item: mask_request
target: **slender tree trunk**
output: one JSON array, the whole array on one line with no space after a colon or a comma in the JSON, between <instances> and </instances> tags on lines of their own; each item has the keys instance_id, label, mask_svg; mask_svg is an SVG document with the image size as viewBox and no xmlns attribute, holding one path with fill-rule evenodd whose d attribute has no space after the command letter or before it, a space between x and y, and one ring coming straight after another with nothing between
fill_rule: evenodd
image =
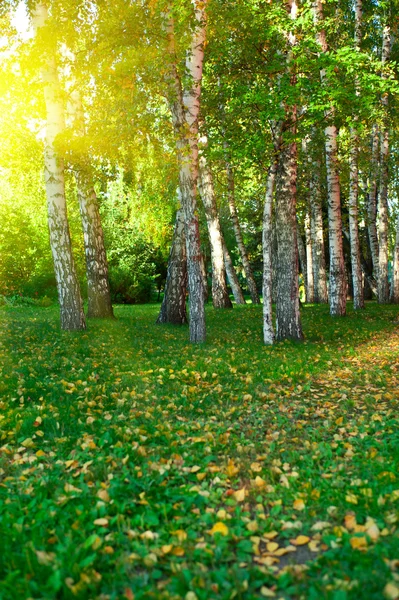
<instances>
[{"instance_id":1,"label":"slender tree trunk","mask_svg":"<svg viewBox=\"0 0 399 600\"><path fill-rule=\"evenodd\" d=\"M377 206L378 184L379 162L379 130L377 125L374 125L372 133L372 150L370 176L368 191L367 213L368 219L368 232L370 248L373 266L373 272L375 278L378 282L379 246L377 228Z\"/></svg>"},{"instance_id":2,"label":"slender tree trunk","mask_svg":"<svg viewBox=\"0 0 399 600\"><path fill-rule=\"evenodd\" d=\"M236 240L244 270L251 299L253 304L259 304L260 302L259 296L248 256L247 250L244 244L235 201L235 194L234 175L232 167L228 159L226 161L226 165L228 189L228 201L231 219Z\"/></svg>"},{"instance_id":3,"label":"slender tree trunk","mask_svg":"<svg viewBox=\"0 0 399 600\"><path fill-rule=\"evenodd\" d=\"M158 324L168 323L175 324L183 324L187 323L186 305L187 285L187 269L186 246L184 230L184 216L181 207L177 213L172 244L169 257L167 275L163 300L158 318L156 322Z\"/></svg>"},{"instance_id":4,"label":"slender tree trunk","mask_svg":"<svg viewBox=\"0 0 399 600\"><path fill-rule=\"evenodd\" d=\"M313 273L315 302L320 303L328 303L327 279L323 228L323 218L321 200L320 178L321 162L316 160L313 164L313 170L310 182L311 227Z\"/></svg>"},{"instance_id":5,"label":"slender tree trunk","mask_svg":"<svg viewBox=\"0 0 399 600\"><path fill-rule=\"evenodd\" d=\"M83 165L75 163L73 167L76 183L82 224L85 252L88 294L88 317L103 318L114 317L113 312L108 274L108 265L104 241L104 237L98 205L98 201L91 178ZM72 114L75 133L84 139L86 132L83 108L79 91L75 88L70 95L70 109Z\"/></svg>"},{"instance_id":6,"label":"slender tree trunk","mask_svg":"<svg viewBox=\"0 0 399 600\"><path fill-rule=\"evenodd\" d=\"M298 220L296 221L297 231L297 242L298 250L299 268L299 272L302 273L304 285L306 301L307 302L308 289L307 270L307 260L306 251L299 225Z\"/></svg>"},{"instance_id":7,"label":"slender tree trunk","mask_svg":"<svg viewBox=\"0 0 399 600\"><path fill-rule=\"evenodd\" d=\"M370 273L369 267L368 267L367 263L361 251L360 255L360 259L362 271L365 278L372 293L377 294L377 282ZM349 231L344 228L343 231L348 243L350 243L350 236Z\"/></svg>"},{"instance_id":8,"label":"slender tree trunk","mask_svg":"<svg viewBox=\"0 0 399 600\"><path fill-rule=\"evenodd\" d=\"M236 304L240 305L245 305L246 303L244 297L237 275L229 252L226 245L224 238L222 233L222 242L226 273Z\"/></svg>"},{"instance_id":9,"label":"slender tree trunk","mask_svg":"<svg viewBox=\"0 0 399 600\"><path fill-rule=\"evenodd\" d=\"M349 211L350 243L353 290L353 304L355 310L364 308L363 282L360 258L360 246L358 226L358 211L359 177L358 167L359 143L356 125L358 118L355 114L353 118L354 125L350 131L350 141L351 139L350 151ZM355 9L356 18L355 33L355 49L360 52L362 20L362 0L356 0ZM360 97L359 82L357 76L355 79L356 95Z\"/></svg>"},{"instance_id":10,"label":"slender tree trunk","mask_svg":"<svg viewBox=\"0 0 399 600\"><path fill-rule=\"evenodd\" d=\"M199 173L199 188L200 194L205 211L209 237L211 253L212 269L212 300L214 308L232 308L232 304L230 300L227 288L225 276L225 269L221 230L213 182L212 173L204 155L202 155L199 162L200 166Z\"/></svg>"},{"instance_id":11,"label":"slender tree trunk","mask_svg":"<svg viewBox=\"0 0 399 600\"><path fill-rule=\"evenodd\" d=\"M389 125L386 113L384 126L381 132L381 173L380 184L379 207L379 260L378 283L378 303L385 304L389 302L388 263L388 188L389 174L388 170L389 150ZM382 63L383 65L390 59L391 43L391 32L390 27L386 25L383 31ZM382 98L382 103L386 112L388 107L388 95L384 94ZM383 71L382 77L386 80L386 76Z\"/></svg>"},{"instance_id":12,"label":"slender tree trunk","mask_svg":"<svg viewBox=\"0 0 399 600\"><path fill-rule=\"evenodd\" d=\"M108 265L104 241L104 237L98 205L97 196L90 180L87 179L83 171L80 170L75 172L82 225L85 251L87 280L88 288L88 318L113 318L113 312L108 274Z\"/></svg>"},{"instance_id":13,"label":"slender tree trunk","mask_svg":"<svg viewBox=\"0 0 399 600\"><path fill-rule=\"evenodd\" d=\"M307 275L306 298L306 303L314 303L315 300L314 295L313 258L312 238L311 233L311 221L308 209L305 215L305 227L306 249L306 259Z\"/></svg>"},{"instance_id":14,"label":"slender tree trunk","mask_svg":"<svg viewBox=\"0 0 399 600\"><path fill-rule=\"evenodd\" d=\"M332 105L327 116L330 123L325 129L326 164L327 170L328 198L329 239L330 259L330 273L329 290L330 312L331 316L344 316L346 312L346 281L342 234L342 224L339 175L338 167L337 129L334 123L335 111ZM314 5L315 22L318 24L323 22L323 5L322 0L315 0ZM318 40L323 54L328 51L326 36L324 29L320 29L318 33ZM321 69L320 74L322 83L327 83L325 70Z\"/></svg>"},{"instance_id":15,"label":"slender tree trunk","mask_svg":"<svg viewBox=\"0 0 399 600\"><path fill-rule=\"evenodd\" d=\"M390 293L390 300L392 303L399 304L399 214L397 218L396 229L396 237L394 250L393 261L393 272L391 288Z\"/></svg>"},{"instance_id":16,"label":"slender tree trunk","mask_svg":"<svg viewBox=\"0 0 399 600\"><path fill-rule=\"evenodd\" d=\"M185 223L188 276L189 302L189 317L190 339L191 343L200 343L205 341L206 335L203 277L201 270L201 253L197 204L198 156L198 121L205 39L205 13L206 1L195 0L195 25L192 36L191 48L186 61L186 68L191 86L183 91L177 67L173 25L173 21L169 16L167 29L169 41L169 52L171 59L170 69L173 88L170 92L170 103L175 133L179 165L179 179Z\"/></svg>"},{"instance_id":17,"label":"slender tree trunk","mask_svg":"<svg viewBox=\"0 0 399 600\"><path fill-rule=\"evenodd\" d=\"M279 158L278 156L281 140L279 140L275 150L275 155L269 170L266 191L263 215L263 228L262 235L263 257L263 281L262 285L263 299L263 331L264 343L268 345L273 344L274 340L273 315L272 312L273 276L272 259L273 239L273 228L272 224L273 206L273 202Z\"/></svg>"},{"instance_id":18,"label":"slender tree trunk","mask_svg":"<svg viewBox=\"0 0 399 600\"><path fill-rule=\"evenodd\" d=\"M45 147L45 176L50 244L52 253L60 306L61 328L67 330L81 330L86 328L83 307L72 250L66 206L64 174L64 163L56 148L55 142L56 138L64 129L64 110L57 70L55 55L55 44L52 53L48 52L41 70L44 87L44 94L47 116ZM39 37L47 19L47 7L39 1L35 6L32 17L34 29Z\"/></svg>"},{"instance_id":19,"label":"slender tree trunk","mask_svg":"<svg viewBox=\"0 0 399 600\"><path fill-rule=\"evenodd\" d=\"M205 303L207 303L209 299L209 295L208 280L206 264L204 255L201 251L200 263L200 267L202 280L202 285L204 300Z\"/></svg>"}]
</instances>

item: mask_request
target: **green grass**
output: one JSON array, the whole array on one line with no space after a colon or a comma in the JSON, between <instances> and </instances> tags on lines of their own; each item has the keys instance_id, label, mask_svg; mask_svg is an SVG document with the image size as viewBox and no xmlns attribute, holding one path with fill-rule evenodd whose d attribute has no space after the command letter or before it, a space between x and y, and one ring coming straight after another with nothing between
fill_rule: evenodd
<instances>
[{"instance_id":1,"label":"green grass","mask_svg":"<svg viewBox=\"0 0 399 600\"><path fill-rule=\"evenodd\" d=\"M306 343L279 343L271 348L262 346L261 307L247 306L220 313L208 308L208 342L201 347L187 344L188 329L154 325L159 306L116 307L116 322L90 321L87 333L60 333L56 308L0 308L0 599L73 599L247 599L269 597L288 599L333 600L394 598L398 590L399 450L398 416L399 386L399 328L397 307L369 304L365 312L331 320L326 306L307 306L302 310Z\"/></svg>"}]
</instances>

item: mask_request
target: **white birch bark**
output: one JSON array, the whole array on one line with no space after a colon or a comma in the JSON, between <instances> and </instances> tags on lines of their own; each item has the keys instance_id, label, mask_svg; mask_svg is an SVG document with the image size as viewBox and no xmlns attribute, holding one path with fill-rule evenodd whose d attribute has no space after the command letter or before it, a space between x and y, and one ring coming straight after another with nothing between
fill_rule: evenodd
<instances>
[{"instance_id":1,"label":"white birch bark","mask_svg":"<svg viewBox=\"0 0 399 600\"><path fill-rule=\"evenodd\" d=\"M306 263L307 275L306 298L306 303L314 303L314 296L313 257L312 239L311 232L311 221L310 217L309 210L307 210L305 216L305 227L306 249Z\"/></svg>"},{"instance_id":2,"label":"white birch bark","mask_svg":"<svg viewBox=\"0 0 399 600\"><path fill-rule=\"evenodd\" d=\"M221 230L212 175L211 169L203 153L199 160L199 190L201 199L204 207L207 224L211 252L212 272L212 301L214 308L232 308L232 304L228 292L226 282L224 256ZM207 142L206 137L202 136L201 142L205 148Z\"/></svg>"},{"instance_id":3,"label":"white birch bark","mask_svg":"<svg viewBox=\"0 0 399 600\"><path fill-rule=\"evenodd\" d=\"M226 272L227 278L233 294L236 304L240 305L244 305L246 304L244 296L231 257L226 245L223 234L222 232L222 242L224 258Z\"/></svg>"},{"instance_id":4,"label":"white birch bark","mask_svg":"<svg viewBox=\"0 0 399 600\"><path fill-rule=\"evenodd\" d=\"M394 249L393 262L393 271L391 288L390 293L390 301L395 304L399 304L399 213L398 215L396 225L396 236Z\"/></svg>"},{"instance_id":5,"label":"white birch bark","mask_svg":"<svg viewBox=\"0 0 399 600\"><path fill-rule=\"evenodd\" d=\"M381 132L381 157L380 162L381 166L379 204L378 205L379 255L378 286L378 303L385 304L389 302L388 263L388 186L389 174L388 170L389 150L389 126L387 116L385 114L385 122ZM383 66L390 59L391 45L391 32L390 27L386 24L383 31L382 62ZM388 108L388 95L384 94L381 101L386 112ZM383 80L387 77L383 69L382 76Z\"/></svg>"},{"instance_id":6,"label":"white birch bark","mask_svg":"<svg viewBox=\"0 0 399 600\"><path fill-rule=\"evenodd\" d=\"M179 179L185 223L188 277L189 301L189 317L190 339L191 343L200 343L205 341L206 335L204 297L204 284L201 269L201 254L197 205L198 155L198 122L205 37L205 16L206 1L194 0L195 16L195 26L192 35L191 47L186 60L186 67L190 83L189 87L183 91L180 77L177 69L173 25L173 20L168 16L167 32L169 44L168 49L171 61L170 68L170 79L173 89L169 90L169 99L175 133L179 167Z\"/></svg>"},{"instance_id":7,"label":"white birch bark","mask_svg":"<svg viewBox=\"0 0 399 600\"><path fill-rule=\"evenodd\" d=\"M311 229L312 245L313 278L314 282L314 299L316 303L328 303L327 279L325 253L323 229L323 217L321 201L320 176L321 164L320 159L312 162L313 167L310 182Z\"/></svg>"},{"instance_id":8,"label":"white birch bark","mask_svg":"<svg viewBox=\"0 0 399 600\"><path fill-rule=\"evenodd\" d=\"M75 163L73 169L77 186L77 190L83 233L86 264L88 303L88 318L113 318L113 312L108 274L108 266L103 233L97 198L90 175L84 165ZM75 134L82 138L86 136L83 107L79 91L75 88L70 95L69 108L72 117Z\"/></svg>"},{"instance_id":9,"label":"white birch bark","mask_svg":"<svg viewBox=\"0 0 399 600\"><path fill-rule=\"evenodd\" d=\"M263 280L262 284L263 306L263 338L266 345L273 344L275 335L273 325L272 301L273 293L273 270L272 259L273 237L273 226L272 222L273 208L273 200L279 159L277 151L270 167L267 182L264 206L263 215L262 245L263 249Z\"/></svg>"},{"instance_id":10,"label":"white birch bark","mask_svg":"<svg viewBox=\"0 0 399 600\"><path fill-rule=\"evenodd\" d=\"M372 146L371 165L368 189L367 216L368 218L368 232L373 268L373 273L376 280L378 281L379 247L377 228L377 206L378 184L379 162L379 129L377 125L374 125L372 132Z\"/></svg>"},{"instance_id":11,"label":"white birch bark","mask_svg":"<svg viewBox=\"0 0 399 600\"><path fill-rule=\"evenodd\" d=\"M360 257L360 245L358 225L358 207L359 185L358 157L359 153L359 143L357 129L356 130L357 115L354 115L353 120L354 124L351 128L350 133L350 151L349 164L350 170L349 193L349 217L350 239L351 262L353 289L353 305L355 310L364 309L363 282ZM362 0L356 0L355 7L355 50L360 51L362 21ZM360 96L359 82L357 77L355 77L356 96Z\"/></svg>"},{"instance_id":12,"label":"white birch bark","mask_svg":"<svg viewBox=\"0 0 399 600\"><path fill-rule=\"evenodd\" d=\"M339 174L338 169L337 129L334 123L335 110L332 105L326 115L330 123L325 128L325 144L327 175L328 195L329 246L330 252L329 291L330 312L331 316L344 316L346 312L346 277L344 259L342 233L342 223ZM323 22L323 0L316 0L313 4L315 21L318 25ZM319 29L317 37L323 53L328 51L325 29ZM322 83L327 84L325 69L321 69L320 74Z\"/></svg>"},{"instance_id":13,"label":"white birch bark","mask_svg":"<svg viewBox=\"0 0 399 600\"><path fill-rule=\"evenodd\" d=\"M228 191L228 201L230 214L237 245L243 266L246 279L251 298L253 304L259 304L260 300L249 259L247 250L244 243L241 228L238 217L235 199L235 193L234 174L232 165L226 156L226 167Z\"/></svg>"},{"instance_id":14,"label":"white birch bark","mask_svg":"<svg viewBox=\"0 0 399 600\"><path fill-rule=\"evenodd\" d=\"M55 54L56 48L54 43L53 48L46 50L41 69L47 117L44 158L45 166L44 176L45 180L50 241L60 306L61 328L67 330L82 330L86 327L82 300L72 251L66 204L64 174L64 161L57 151L55 143L57 137L64 129L64 110L57 69ZM41 35L47 19L47 9L45 5L39 2L35 5L32 15L32 22L37 35Z\"/></svg>"},{"instance_id":15,"label":"white birch bark","mask_svg":"<svg viewBox=\"0 0 399 600\"><path fill-rule=\"evenodd\" d=\"M168 263L168 267L163 300L158 318L156 322L158 324L168 323L181 325L187 323L186 305L187 283L187 270L186 247L184 228L184 216L181 208L177 211L173 238Z\"/></svg>"},{"instance_id":16,"label":"white birch bark","mask_svg":"<svg viewBox=\"0 0 399 600\"><path fill-rule=\"evenodd\" d=\"M307 291L308 287L307 274L307 259L305 245L303 241L302 235L299 224L298 219L296 220L297 232L297 243L298 251L299 269L299 273L302 273L304 284L306 301L307 303Z\"/></svg>"}]
</instances>

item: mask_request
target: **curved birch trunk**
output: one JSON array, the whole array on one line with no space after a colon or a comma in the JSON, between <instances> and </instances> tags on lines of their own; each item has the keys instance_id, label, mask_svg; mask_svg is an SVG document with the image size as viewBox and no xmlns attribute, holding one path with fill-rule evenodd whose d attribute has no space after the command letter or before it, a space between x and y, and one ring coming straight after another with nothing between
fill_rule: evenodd
<instances>
[{"instance_id":1,"label":"curved birch trunk","mask_svg":"<svg viewBox=\"0 0 399 600\"><path fill-rule=\"evenodd\" d=\"M198 121L205 37L205 11L206 1L195 0L195 17L196 23L192 36L191 48L186 61L186 66L191 87L183 91L180 77L177 69L173 25L173 21L169 16L167 30L169 41L169 53L171 57L171 67L170 79L173 88L170 92L170 104L176 140L176 144L179 164L179 180L185 224L189 299L189 318L190 340L193 343L205 342L206 334L204 296L204 285L201 267L201 254L199 228L197 209L198 151Z\"/></svg>"},{"instance_id":2,"label":"curved birch trunk","mask_svg":"<svg viewBox=\"0 0 399 600\"><path fill-rule=\"evenodd\" d=\"M45 179L50 241L60 306L61 328L67 330L81 330L86 328L83 305L72 251L66 204L64 174L64 163L57 151L55 145L56 138L64 129L64 109L56 65L55 54L48 54L45 58L41 71L44 88L44 94L47 116L44 160L45 164ZM33 25L37 34L44 25L47 19L47 7L39 2L35 6L32 16Z\"/></svg>"},{"instance_id":3,"label":"curved birch trunk","mask_svg":"<svg viewBox=\"0 0 399 600\"><path fill-rule=\"evenodd\" d=\"M388 263L388 188L389 174L388 170L389 150L389 128L387 116L385 116L385 121L384 126L381 132L381 165L380 188L378 218L379 216L379 260L378 283L378 303L385 304L389 302ZM383 32L382 62L383 66L390 58L391 44L391 31L389 26L385 26ZM386 111L388 107L388 95L384 94L381 101ZM383 73L381 78L385 79L387 76Z\"/></svg>"},{"instance_id":4,"label":"curved birch trunk","mask_svg":"<svg viewBox=\"0 0 399 600\"><path fill-rule=\"evenodd\" d=\"M223 234L222 232L222 242L224 258L226 272L227 278L233 294L236 304L240 305L244 305L246 304L245 300L231 257L226 245Z\"/></svg>"},{"instance_id":5,"label":"curved birch trunk","mask_svg":"<svg viewBox=\"0 0 399 600\"><path fill-rule=\"evenodd\" d=\"M368 221L368 232L370 248L373 266L373 271L375 279L378 281L379 249L379 245L377 229L377 206L378 184L379 160L379 130L377 125L374 125L372 135L372 150L370 176L368 191L367 213Z\"/></svg>"},{"instance_id":6,"label":"curved birch trunk","mask_svg":"<svg viewBox=\"0 0 399 600\"><path fill-rule=\"evenodd\" d=\"M273 313L272 315L273 277L272 259L273 239L273 226L272 222L273 208L273 200L279 159L277 152L270 167L268 176L263 215L262 245L263 249L263 280L262 284L263 302L263 338L265 344L270 345L274 343Z\"/></svg>"},{"instance_id":7,"label":"curved birch trunk","mask_svg":"<svg viewBox=\"0 0 399 600\"><path fill-rule=\"evenodd\" d=\"M241 227L239 222L235 199L234 173L230 162L226 159L226 166L228 189L228 201L230 214L232 223L237 245L243 266L251 299L253 304L259 304L260 302L259 296L248 256L247 250L243 241Z\"/></svg>"},{"instance_id":8,"label":"curved birch trunk","mask_svg":"<svg viewBox=\"0 0 399 600\"><path fill-rule=\"evenodd\" d=\"M158 324L168 323L181 325L187 323L186 305L187 283L187 270L186 247L184 229L184 216L181 208L177 211L173 238L168 263L167 275L163 300L158 318L156 322Z\"/></svg>"},{"instance_id":9,"label":"curved birch trunk","mask_svg":"<svg viewBox=\"0 0 399 600\"><path fill-rule=\"evenodd\" d=\"M88 303L88 318L113 318L113 312L108 273L108 265L104 241L104 237L99 210L97 197L90 177L82 166L75 164L73 170L75 177L82 225L86 264ZM76 89L71 93L69 105L75 131L81 138L85 138L86 132L83 108L79 91Z\"/></svg>"},{"instance_id":10,"label":"curved birch trunk","mask_svg":"<svg viewBox=\"0 0 399 600\"><path fill-rule=\"evenodd\" d=\"M199 190L205 212L208 230L211 253L212 269L212 301L214 308L233 308L229 296L226 283L224 257L221 230L213 182L212 173L204 155L201 155L199 162Z\"/></svg>"},{"instance_id":11,"label":"curved birch trunk","mask_svg":"<svg viewBox=\"0 0 399 600\"><path fill-rule=\"evenodd\" d=\"M314 282L314 301L317 303L328 303L327 279L323 228L323 217L321 201L320 176L321 165L320 161L313 162L313 170L310 182L311 227L312 247L313 278Z\"/></svg>"},{"instance_id":12,"label":"curved birch trunk","mask_svg":"<svg viewBox=\"0 0 399 600\"><path fill-rule=\"evenodd\" d=\"M350 131L350 151L349 164L350 170L349 193L349 214L350 242L351 260L353 291L353 305L355 310L364 308L363 282L360 257L360 246L358 224L358 207L359 185L358 157L359 153L359 141L355 124ZM355 49L360 51L362 19L362 0L356 0L355 9L356 20L355 29ZM360 96L359 83L358 78L355 77L356 96ZM356 123L359 118L355 114L352 121Z\"/></svg>"},{"instance_id":13,"label":"curved birch trunk","mask_svg":"<svg viewBox=\"0 0 399 600\"><path fill-rule=\"evenodd\" d=\"M329 292L330 312L331 316L344 316L346 312L346 294L347 290L342 235L342 222L340 192L340 184L338 166L337 129L333 121L335 116L335 110L332 105L326 116L332 123L325 128L325 144L327 175L328 193L329 248L330 252L330 271ZM323 22L323 5L322 0L314 0L314 15L316 24ZM320 29L317 36L323 53L328 51L325 29ZM322 83L327 83L325 70L321 69L320 74Z\"/></svg>"}]
</instances>

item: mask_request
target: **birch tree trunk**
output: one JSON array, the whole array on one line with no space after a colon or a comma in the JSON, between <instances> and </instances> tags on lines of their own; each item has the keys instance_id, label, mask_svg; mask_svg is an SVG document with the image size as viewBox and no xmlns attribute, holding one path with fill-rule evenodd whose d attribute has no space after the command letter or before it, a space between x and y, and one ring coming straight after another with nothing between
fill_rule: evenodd
<instances>
[{"instance_id":1,"label":"birch tree trunk","mask_svg":"<svg viewBox=\"0 0 399 600\"><path fill-rule=\"evenodd\" d=\"M305 227L306 249L306 261L307 275L306 298L306 303L314 303L315 300L314 295L313 258L312 238L311 233L311 221L309 212L307 209L305 216Z\"/></svg>"},{"instance_id":2,"label":"birch tree trunk","mask_svg":"<svg viewBox=\"0 0 399 600\"><path fill-rule=\"evenodd\" d=\"M374 124L372 134L372 150L370 176L368 191L367 213L368 219L368 232L370 248L373 266L373 275L378 282L379 246L377 228L377 206L378 184L379 160L379 130L377 125Z\"/></svg>"},{"instance_id":3,"label":"birch tree trunk","mask_svg":"<svg viewBox=\"0 0 399 600\"><path fill-rule=\"evenodd\" d=\"M277 176L276 197L277 263L277 291L276 314L276 338L280 340L288 338L298 340L303 339L302 329L300 316L298 274L298 255L296 217L296 189L297 167L297 149L296 142L290 142L281 150Z\"/></svg>"},{"instance_id":4,"label":"birch tree trunk","mask_svg":"<svg viewBox=\"0 0 399 600\"><path fill-rule=\"evenodd\" d=\"M224 238L222 233L222 242L224 258L226 272L227 278L233 294L236 304L240 305L245 305L246 303L244 297L237 275L229 252L226 245Z\"/></svg>"},{"instance_id":5,"label":"birch tree trunk","mask_svg":"<svg viewBox=\"0 0 399 600\"><path fill-rule=\"evenodd\" d=\"M353 289L353 305L355 310L364 308L363 282L360 258L360 246L358 224L358 206L359 184L358 159L359 151L359 141L355 124L350 131L350 156L349 207L350 246ZM356 20L355 29L355 50L360 51L362 19L362 0L356 0L355 9ZM357 76L355 79L356 95L360 97L359 82ZM357 123L357 115L354 115L353 122Z\"/></svg>"},{"instance_id":6,"label":"birch tree trunk","mask_svg":"<svg viewBox=\"0 0 399 600\"><path fill-rule=\"evenodd\" d=\"M331 316L344 316L346 312L346 279L343 248L340 190L340 184L338 168L337 129L334 123L335 110L332 105L326 116L331 123L325 128L325 144L327 175L328 193L329 248L330 252L329 294L330 312ZM314 15L316 24L323 23L323 0L314 0ZM325 29L320 29L317 37L323 53L328 51ZM321 69L320 74L322 83L327 84L325 69Z\"/></svg>"},{"instance_id":7,"label":"birch tree trunk","mask_svg":"<svg viewBox=\"0 0 399 600\"><path fill-rule=\"evenodd\" d=\"M378 215L379 219L379 260L378 283L378 303L385 304L389 302L388 263L388 185L389 175L388 171L389 149L389 127L387 115L385 115L385 122L381 132L381 159L380 161L381 167L379 205ZM386 25L383 31L382 63L383 65L390 59L391 43L391 32L390 27ZM384 94L381 101L386 112L388 108L388 95ZM383 71L382 78L386 79L387 75Z\"/></svg>"},{"instance_id":8,"label":"birch tree trunk","mask_svg":"<svg viewBox=\"0 0 399 600\"><path fill-rule=\"evenodd\" d=\"M181 208L177 211L173 238L168 263L167 275L163 300L158 318L156 322L158 324L168 323L175 324L183 324L187 323L186 305L187 283L187 269L186 246L184 230L184 216Z\"/></svg>"},{"instance_id":9,"label":"birch tree trunk","mask_svg":"<svg viewBox=\"0 0 399 600\"><path fill-rule=\"evenodd\" d=\"M299 226L298 219L296 220L297 234L298 257L299 261L299 272L302 273L304 284L306 300L307 301L308 280L307 279L307 259L305 246L303 240Z\"/></svg>"},{"instance_id":10,"label":"birch tree trunk","mask_svg":"<svg viewBox=\"0 0 399 600\"><path fill-rule=\"evenodd\" d=\"M259 304L260 302L259 296L248 256L247 250L244 244L235 201L235 196L234 173L229 160L226 160L227 181L228 187L228 201L231 219L236 240L241 259L243 266L246 279L251 298L253 304Z\"/></svg>"},{"instance_id":11,"label":"birch tree trunk","mask_svg":"<svg viewBox=\"0 0 399 600\"><path fill-rule=\"evenodd\" d=\"M393 272L391 288L390 293L390 300L392 303L399 304L399 214L397 218L396 229L396 237L394 250L393 263Z\"/></svg>"},{"instance_id":12,"label":"birch tree trunk","mask_svg":"<svg viewBox=\"0 0 399 600\"><path fill-rule=\"evenodd\" d=\"M64 174L64 163L62 157L58 154L55 144L56 137L64 130L64 109L58 75L55 54L56 48L52 43L51 51L47 50L41 70L47 118L44 156L45 168L44 174L45 180L50 241L60 306L61 328L65 330L81 330L86 328L83 305L72 251L66 204ZM47 9L45 5L39 2L35 6L32 15L32 22L37 35L41 35L47 19Z\"/></svg>"},{"instance_id":13,"label":"birch tree trunk","mask_svg":"<svg viewBox=\"0 0 399 600\"><path fill-rule=\"evenodd\" d=\"M313 162L313 170L310 182L311 227L313 273L315 302L320 303L328 303L327 280L324 242L323 227L323 218L321 201L320 176L321 165L320 161Z\"/></svg>"},{"instance_id":14,"label":"birch tree trunk","mask_svg":"<svg viewBox=\"0 0 399 600\"><path fill-rule=\"evenodd\" d=\"M88 318L113 318L113 312L108 274L108 265L104 241L104 237L98 205L98 201L91 178L83 165L74 163L73 169L76 181L82 226L85 252L88 293ZM79 92L76 88L70 95L70 105L75 133L84 138L86 134L83 109Z\"/></svg>"},{"instance_id":15,"label":"birch tree trunk","mask_svg":"<svg viewBox=\"0 0 399 600\"><path fill-rule=\"evenodd\" d=\"M303 335L300 316L298 264L298 250L296 212L297 175L297 144L295 138L296 134L297 106L285 106L285 121L281 126L281 148L276 177L276 221L277 243L277 291L276 314L276 339L281 340L286 339L303 340ZM292 85L296 85L296 75L292 68L292 54L296 41L294 33L290 32L288 36L289 50L287 54L286 68ZM296 0L290 0L287 5L287 9L292 20L296 20L298 9Z\"/></svg>"},{"instance_id":16,"label":"birch tree trunk","mask_svg":"<svg viewBox=\"0 0 399 600\"><path fill-rule=\"evenodd\" d=\"M205 13L206 1L195 0L195 25L192 35L191 48L186 59L186 68L190 84L188 88L183 91L180 77L177 68L173 25L173 21L169 16L167 29L169 45L168 49L171 59L170 71L173 88L170 92L170 105L175 133L179 167L179 180L185 224L189 299L189 317L190 339L191 343L200 343L205 341L206 335L204 296L204 284L201 269L201 254L197 205L198 155L198 122L205 37Z\"/></svg>"},{"instance_id":17,"label":"birch tree trunk","mask_svg":"<svg viewBox=\"0 0 399 600\"><path fill-rule=\"evenodd\" d=\"M263 280L262 284L263 300L263 333L264 343L268 345L273 344L274 340L274 335L272 306L273 284L272 252L273 248L273 226L272 222L273 208L273 200L279 160L277 150L275 156L269 170L266 191L263 215L262 246L263 246Z\"/></svg>"},{"instance_id":18,"label":"birch tree trunk","mask_svg":"<svg viewBox=\"0 0 399 600\"><path fill-rule=\"evenodd\" d=\"M222 241L222 237L211 170L204 155L201 155L199 162L199 189L206 216L211 252L212 270L212 300L214 308L233 308L229 296L226 283L224 257Z\"/></svg>"}]
</instances>

